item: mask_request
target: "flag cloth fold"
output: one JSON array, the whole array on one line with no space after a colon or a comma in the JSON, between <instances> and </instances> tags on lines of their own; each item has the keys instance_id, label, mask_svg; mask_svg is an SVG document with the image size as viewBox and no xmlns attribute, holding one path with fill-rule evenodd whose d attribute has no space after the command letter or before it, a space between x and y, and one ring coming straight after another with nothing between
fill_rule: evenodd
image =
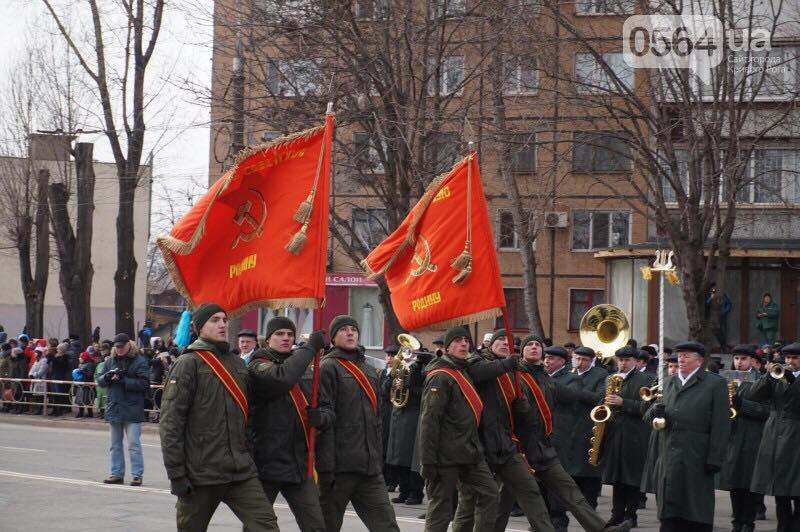
<instances>
[{"instance_id":1,"label":"flag cloth fold","mask_svg":"<svg viewBox=\"0 0 800 532\"><path fill-rule=\"evenodd\" d=\"M399 227L371 252L361 264L372 280L384 276L390 290L393 308L401 325L408 330L431 328L439 329L495 317L501 314L505 301L490 222L476 154L473 152L454 166L450 172L436 178Z\"/></svg>"},{"instance_id":2,"label":"flag cloth fold","mask_svg":"<svg viewBox=\"0 0 800 532\"><path fill-rule=\"evenodd\" d=\"M168 236L158 238L157 242L176 287L193 308L204 302L217 302L233 317L258 307L282 308L287 307L318 308L324 298L328 232L331 149L333 130L333 114L327 113L324 125L243 150L238 156L234 166L221 177L174 226Z\"/></svg>"}]
</instances>

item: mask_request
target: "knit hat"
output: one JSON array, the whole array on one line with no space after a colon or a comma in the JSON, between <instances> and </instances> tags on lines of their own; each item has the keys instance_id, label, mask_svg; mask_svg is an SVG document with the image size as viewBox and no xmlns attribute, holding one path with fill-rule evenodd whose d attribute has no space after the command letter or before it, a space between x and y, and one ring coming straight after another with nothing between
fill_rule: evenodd
<instances>
[{"instance_id":1,"label":"knit hat","mask_svg":"<svg viewBox=\"0 0 800 532\"><path fill-rule=\"evenodd\" d=\"M204 324L215 314L219 312L225 312L225 310L219 305L215 303L204 303L194 310L191 320L196 332L199 334Z\"/></svg>"},{"instance_id":2,"label":"knit hat","mask_svg":"<svg viewBox=\"0 0 800 532\"><path fill-rule=\"evenodd\" d=\"M444 342L444 348L447 349L452 341L459 337L466 337L470 345L470 350L472 347L472 341L471 336L469 332L466 328L458 326L460 327L454 327L448 330L445 335Z\"/></svg>"},{"instance_id":3,"label":"knit hat","mask_svg":"<svg viewBox=\"0 0 800 532\"><path fill-rule=\"evenodd\" d=\"M502 337L507 337L506 329L502 328L494 331L490 339L489 344L490 349L492 345L497 339L498 339Z\"/></svg>"},{"instance_id":4,"label":"knit hat","mask_svg":"<svg viewBox=\"0 0 800 532\"><path fill-rule=\"evenodd\" d=\"M537 335L529 335L525 337L521 341L520 345L523 349L529 342L533 341L537 342L543 347L544 347L544 343L542 339L542 338Z\"/></svg>"},{"instance_id":5,"label":"knit hat","mask_svg":"<svg viewBox=\"0 0 800 532\"><path fill-rule=\"evenodd\" d=\"M272 334L281 329L290 329L296 337L296 326L293 321L286 317L282 316L276 316L268 321L265 335L268 340ZM254 334L248 336L256 337ZM243 336L241 332L239 336Z\"/></svg>"},{"instance_id":6,"label":"knit hat","mask_svg":"<svg viewBox=\"0 0 800 532\"><path fill-rule=\"evenodd\" d=\"M348 315L339 315L334 318L331 322L330 327L330 333L329 331L331 342L332 342L338 331L341 328L348 325L353 327L360 331L358 323L354 318Z\"/></svg>"}]
</instances>

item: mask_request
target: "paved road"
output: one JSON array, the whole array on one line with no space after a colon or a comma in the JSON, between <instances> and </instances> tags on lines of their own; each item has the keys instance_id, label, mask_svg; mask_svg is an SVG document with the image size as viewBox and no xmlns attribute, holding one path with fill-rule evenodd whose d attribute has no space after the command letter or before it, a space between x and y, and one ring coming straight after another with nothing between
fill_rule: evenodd
<instances>
[{"instance_id":1,"label":"paved road","mask_svg":"<svg viewBox=\"0 0 800 532\"><path fill-rule=\"evenodd\" d=\"M9 532L39 530L70 531L155 531L174 530L174 497L169 494L169 486L161 459L158 435L149 424L142 438L145 457L144 487L106 486L101 482L108 474L108 434L96 421L42 419L38 417L0 414L0 531ZM423 531L423 521L417 518L424 510L420 507L394 505L402 531ZM209 531L239 531L242 527L227 507L221 505L214 517ZM726 492L717 492L717 520L714 531L730 531L730 507ZM655 500L650 496L647 509L640 512L638 531L655 531L659 528L653 509ZM288 507L279 499L276 509L282 531L298 530ZM344 530L348 532L366 530L352 511L345 518ZM775 531L774 507L770 498L768 514L771 520L757 523L758 531ZM610 491L606 485L599 510L604 517L609 515ZM522 518L512 518L507 531L527 531L527 524ZM570 531L582 530L573 520Z\"/></svg>"}]
</instances>

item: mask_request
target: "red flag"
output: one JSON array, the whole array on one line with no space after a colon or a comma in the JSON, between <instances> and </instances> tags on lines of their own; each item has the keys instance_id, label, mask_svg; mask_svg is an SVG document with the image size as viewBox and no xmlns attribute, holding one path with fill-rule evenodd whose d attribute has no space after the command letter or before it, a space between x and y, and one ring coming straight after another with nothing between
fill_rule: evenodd
<instances>
[{"instance_id":1,"label":"red flag","mask_svg":"<svg viewBox=\"0 0 800 532\"><path fill-rule=\"evenodd\" d=\"M238 315L256 307L289 307L317 308L324 297L328 226L331 152L333 115L329 113L323 126L300 132L242 152L233 168L226 172L173 228L169 235L157 239L168 269L178 290L186 297L192 306L211 301L218 303L231 315Z\"/></svg>"},{"instance_id":2,"label":"red flag","mask_svg":"<svg viewBox=\"0 0 800 532\"><path fill-rule=\"evenodd\" d=\"M476 155L474 151L448 173L434 180L400 226L369 254L362 264L372 279L385 275L391 294L392 305L401 325L408 330L427 328L443 328L498 316L505 304L497 257Z\"/></svg>"}]
</instances>

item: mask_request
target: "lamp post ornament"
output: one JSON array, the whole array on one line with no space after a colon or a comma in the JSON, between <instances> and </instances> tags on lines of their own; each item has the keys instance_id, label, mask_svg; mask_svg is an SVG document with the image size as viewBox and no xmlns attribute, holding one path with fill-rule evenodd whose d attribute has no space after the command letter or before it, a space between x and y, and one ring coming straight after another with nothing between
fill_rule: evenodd
<instances>
[{"instance_id":1,"label":"lamp post ornament","mask_svg":"<svg viewBox=\"0 0 800 532\"><path fill-rule=\"evenodd\" d=\"M652 280L652 272L661 272L659 281L660 285L659 294L659 350L658 357L659 361L658 374L658 386L662 387L664 378L664 362L663 358L664 346L664 312L665 290L664 280L665 278L673 285L678 285L680 280L676 272L676 268L673 263L674 251L670 250L664 250L658 249L655 254L655 259L651 266L641 266L641 272L644 280L648 281Z\"/></svg>"}]
</instances>

